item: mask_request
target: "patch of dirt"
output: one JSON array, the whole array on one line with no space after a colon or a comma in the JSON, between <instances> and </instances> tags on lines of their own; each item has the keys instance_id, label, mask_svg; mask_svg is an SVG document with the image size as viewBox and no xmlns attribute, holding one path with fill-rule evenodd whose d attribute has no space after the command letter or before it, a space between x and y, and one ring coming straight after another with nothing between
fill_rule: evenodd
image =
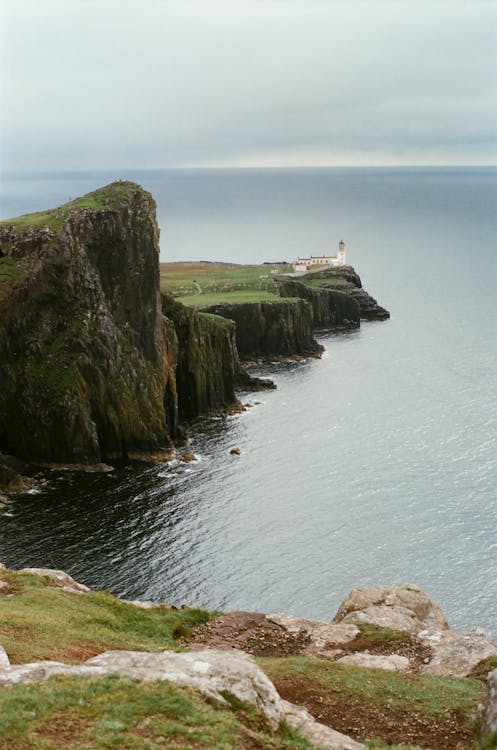
<instances>
[{"instance_id":1,"label":"patch of dirt","mask_svg":"<svg viewBox=\"0 0 497 750\"><path fill-rule=\"evenodd\" d=\"M65 648L58 650L51 654L50 658L59 661L77 664L82 663L88 659L101 653L105 650L105 646L84 642L74 642Z\"/></svg>"},{"instance_id":2,"label":"patch of dirt","mask_svg":"<svg viewBox=\"0 0 497 750\"><path fill-rule=\"evenodd\" d=\"M91 721L80 717L70 716L63 714L59 716L54 714L50 716L49 723L37 730L33 738L27 738L9 739L8 744L4 746L0 742L0 750L32 750L36 741L40 739L47 743L51 743L48 747L58 748L56 750L64 750L64 748L72 748L83 740L87 728L91 725Z\"/></svg>"},{"instance_id":3,"label":"patch of dirt","mask_svg":"<svg viewBox=\"0 0 497 750\"><path fill-rule=\"evenodd\" d=\"M468 724L467 717L459 716L456 711L450 711L441 717L427 716L419 712L395 707L380 706L370 702L341 697L339 692L325 695L310 682L283 676L272 679L282 698L297 704L305 706L316 720L359 741L366 739L378 739L386 743L416 745L434 750L468 750L476 739L473 728Z\"/></svg>"},{"instance_id":4,"label":"patch of dirt","mask_svg":"<svg viewBox=\"0 0 497 750\"><path fill-rule=\"evenodd\" d=\"M360 633L353 640L348 643L339 645L342 652L338 658L348 654L360 652L365 652L376 655L384 655L397 654L408 658L410 663L411 670L416 673L420 671L421 667L431 661L433 654L433 650L415 637L407 634L405 638L378 641Z\"/></svg>"},{"instance_id":5,"label":"patch of dirt","mask_svg":"<svg viewBox=\"0 0 497 750\"><path fill-rule=\"evenodd\" d=\"M0 596L4 595L9 596L20 594L22 591L22 585L18 584L4 578L0 578Z\"/></svg>"},{"instance_id":6,"label":"patch of dirt","mask_svg":"<svg viewBox=\"0 0 497 750\"><path fill-rule=\"evenodd\" d=\"M250 612L240 611L221 615L196 628L190 638L184 639L183 643L191 650L200 650L207 647L224 650L236 648L256 656L288 656L302 653L309 640L307 636L301 633L292 635L279 625L270 621L262 614Z\"/></svg>"}]
</instances>

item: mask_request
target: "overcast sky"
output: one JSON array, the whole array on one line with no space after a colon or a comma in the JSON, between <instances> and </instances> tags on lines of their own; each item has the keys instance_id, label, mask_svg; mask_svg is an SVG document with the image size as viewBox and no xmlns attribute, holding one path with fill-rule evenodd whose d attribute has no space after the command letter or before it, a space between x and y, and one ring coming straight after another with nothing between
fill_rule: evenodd
<instances>
[{"instance_id":1,"label":"overcast sky","mask_svg":"<svg viewBox=\"0 0 497 750\"><path fill-rule=\"evenodd\" d=\"M364 0L0 0L2 15L0 152L3 167L8 170L148 168L174 166L251 166L425 164L497 164L497 2L472 0Z\"/></svg>"}]
</instances>

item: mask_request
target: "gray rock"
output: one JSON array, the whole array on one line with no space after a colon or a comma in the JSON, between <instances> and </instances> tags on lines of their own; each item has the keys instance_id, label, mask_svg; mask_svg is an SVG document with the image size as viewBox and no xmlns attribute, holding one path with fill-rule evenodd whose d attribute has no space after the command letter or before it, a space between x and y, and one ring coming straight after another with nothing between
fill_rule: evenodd
<instances>
[{"instance_id":1,"label":"gray rock","mask_svg":"<svg viewBox=\"0 0 497 750\"><path fill-rule=\"evenodd\" d=\"M410 663L408 658L397 654L381 655L371 654L364 652L358 652L349 654L337 659L338 663L368 668L380 669L401 672L407 672L410 668Z\"/></svg>"},{"instance_id":2,"label":"gray rock","mask_svg":"<svg viewBox=\"0 0 497 750\"><path fill-rule=\"evenodd\" d=\"M206 650L195 652L178 653L166 651L159 653L124 651L108 651L86 661L85 667L103 667L108 672L112 672L138 679L149 680L169 680L181 685L191 687L222 703L227 703L220 693L227 690L239 699L256 707L263 713L274 730L284 718L284 714L281 700L273 684L257 665L253 659L243 652L238 650L226 651Z\"/></svg>"},{"instance_id":3,"label":"gray rock","mask_svg":"<svg viewBox=\"0 0 497 750\"><path fill-rule=\"evenodd\" d=\"M448 623L442 611L423 591L413 584L400 583L386 586L377 586L355 589L344 599L333 621L337 623L354 623L365 622L397 630L404 630L415 634L420 631L428 629L439 630L444 630L448 628Z\"/></svg>"},{"instance_id":4,"label":"gray rock","mask_svg":"<svg viewBox=\"0 0 497 750\"><path fill-rule=\"evenodd\" d=\"M483 722L483 735L489 734L497 731L497 668L488 674L487 680L489 692L487 704Z\"/></svg>"},{"instance_id":5,"label":"gray rock","mask_svg":"<svg viewBox=\"0 0 497 750\"><path fill-rule=\"evenodd\" d=\"M141 600L130 600L122 599L123 602L139 608L147 610L150 609L154 609L159 608L167 606L166 605L147 600L139 601Z\"/></svg>"},{"instance_id":6,"label":"gray rock","mask_svg":"<svg viewBox=\"0 0 497 750\"><path fill-rule=\"evenodd\" d=\"M0 668L6 667L10 666L10 662L7 654L4 648L0 645Z\"/></svg>"},{"instance_id":7,"label":"gray rock","mask_svg":"<svg viewBox=\"0 0 497 750\"><path fill-rule=\"evenodd\" d=\"M497 656L497 642L487 632L480 628L473 628L464 632L450 630L438 631L422 631L417 635L421 641L432 648L433 656L429 663L423 666L422 673L434 675L459 676L467 676L479 662L491 656Z\"/></svg>"},{"instance_id":8,"label":"gray rock","mask_svg":"<svg viewBox=\"0 0 497 750\"><path fill-rule=\"evenodd\" d=\"M77 582L68 574L61 570L45 568L24 568L19 571L22 573L28 573L51 578L62 584L61 588L66 591L79 594L90 592L90 588L83 584Z\"/></svg>"},{"instance_id":9,"label":"gray rock","mask_svg":"<svg viewBox=\"0 0 497 750\"><path fill-rule=\"evenodd\" d=\"M45 661L19 665L0 666L0 687L7 687L18 684L42 682L56 675L97 676L109 673L105 670L96 668L90 668L83 666L71 665L53 661Z\"/></svg>"}]
</instances>

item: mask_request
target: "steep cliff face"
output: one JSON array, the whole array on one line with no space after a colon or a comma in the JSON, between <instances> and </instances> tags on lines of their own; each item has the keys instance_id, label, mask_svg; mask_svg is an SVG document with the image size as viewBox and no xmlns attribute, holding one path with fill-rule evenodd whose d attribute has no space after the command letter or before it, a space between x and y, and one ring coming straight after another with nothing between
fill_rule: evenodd
<instances>
[{"instance_id":1,"label":"steep cliff face","mask_svg":"<svg viewBox=\"0 0 497 750\"><path fill-rule=\"evenodd\" d=\"M299 297L305 300L311 305L313 313L313 326L315 330L346 329L360 326L361 310L358 301L349 295L335 290L308 286L293 279L286 279L278 282L278 290L281 297Z\"/></svg>"},{"instance_id":2,"label":"steep cliff face","mask_svg":"<svg viewBox=\"0 0 497 750\"><path fill-rule=\"evenodd\" d=\"M180 418L221 411L239 403L235 394L238 373L242 371L235 344L234 325L231 321L211 315L199 313L177 302L170 295L162 295L162 307L164 314L173 322L178 342L178 354L176 370L176 381Z\"/></svg>"},{"instance_id":3,"label":"steep cliff face","mask_svg":"<svg viewBox=\"0 0 497 750\"><path fill-rule=\"evenodd\" d=\"M177 347L174 330L164 322L159 299L158 232L155 217L155 204L151 196L133 183L116 183L55 210L24 217L0 225L0 350L0 446L3 451L40 460L62 462L89 462L167 447L176 431L174 367ZM7 282L1 271L6 267L9 271Z\"/></svg>"},{"instance_id":4,"label":"steep cliff face","mask_svg":"<svg viewBox=\"0 0 497 750\"><path fill-rule=\"evenodd\" d=\"M370 296L362 286L361 280L359 276L351 266L343 266L310 273L299 278L299 281L305 285L308 281L312 282L314 288L320 288L345 294L350 297L358 303L360 310L360 318L364 320L385 320L390 317L390 313L384 308L379 305L375 299ZM319 287L315 286L319 283Z\"/></svg>"},{"instance_id":5,"label":"steep cliff face","mask_svg":"<svg viewBox=\"0 0 497 750\"><path fill-rule=\"evenodd\" d=\"M277 356L289 357L294 356L319 356L324 349L313 338L313 320L311 304L301 299L284 301L232 304L220 304L203 308L204 312L209 312L234 321L236 325L236 344L241 359L266 358Z\"/></svg>"}]
</instances>

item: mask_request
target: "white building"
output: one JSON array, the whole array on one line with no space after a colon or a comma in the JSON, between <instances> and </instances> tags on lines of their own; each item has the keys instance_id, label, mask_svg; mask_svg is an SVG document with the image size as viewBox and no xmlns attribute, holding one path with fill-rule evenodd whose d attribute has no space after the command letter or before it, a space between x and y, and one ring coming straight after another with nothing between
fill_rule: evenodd
<instances>
[{"instance_id":1,"label":"white building","mask_svg":"<svg viewBox=\"0 0 497 750\"><path fill-rule=\"evenodd\" d=\"M292 263L295 272L302 272L304 273L310 270L319 270L328 267L342 266L346 264L346 258L345 245L342 239L339 244L338 249L338 254L335 256L328 256L324 255L320 256L311 256L308 258L299 258Z\"/></svg>"}]
</instances>

